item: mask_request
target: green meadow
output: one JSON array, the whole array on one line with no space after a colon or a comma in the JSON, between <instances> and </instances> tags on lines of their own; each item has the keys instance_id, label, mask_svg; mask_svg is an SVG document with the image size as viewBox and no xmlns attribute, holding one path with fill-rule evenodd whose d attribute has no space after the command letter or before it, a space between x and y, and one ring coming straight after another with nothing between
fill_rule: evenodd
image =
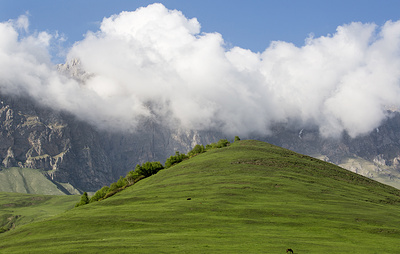
<instances>
[{"instance_id":1,"label":"green meadow","mask_svg":"<svg viewBox=\"0 0 400 254\"><path fill-rule=\"evenodd\" d=\"M288 247L297 253L398 253L400 234L400 191L322 161L258 141L242 140L223 148L210 150L144 179L109 198L71 209L70 201L48 200L42 204L57 214L15 228L0 234L0 253L284 253ZM27 217L37 211L22 210ZM72 196L77 203L80 197ZM4 211L4 203L0 203Z\"/></svg>"},{"instance_id":2,"label":"green meadow","mask_svg":"<svg viewBox=\"0 0 400 254\"><path fill-rule=\"evenodd\" d=\"M66 195L58 189L56 185L47 179L43 174L43 173L36 169L23 168L13 167L14 168L0 169L0 191L3 192L33 193L39 194L58 195Z\"/></svg>"},{"instance_id":3,"label":"green meadow","mask_svg":"<svg viewBox=\"0 0 400 254\"><path fill-rule=\"evenodd\" d=\"M41 221L59 214L71 209L79 200L79 196L53 195L38 195L15 193L0 192L0 233L8 230L12 230L21 226L27 224L37 221Z\"/></svg>"},{"instance_id":4,"label":"green meadow","mask_svg":"<svg viewBox=\"0 0 400 254\"><path fill-rule=\"evenodd\" d=\"M0 192L12 192L33 194L54 195L79 194L79 191L72 186L71 184L67 183L59 183L51 180L45 176L45 172L37 169L12 167L10 168L0 168Z\"/></svg>"}]
</instances>

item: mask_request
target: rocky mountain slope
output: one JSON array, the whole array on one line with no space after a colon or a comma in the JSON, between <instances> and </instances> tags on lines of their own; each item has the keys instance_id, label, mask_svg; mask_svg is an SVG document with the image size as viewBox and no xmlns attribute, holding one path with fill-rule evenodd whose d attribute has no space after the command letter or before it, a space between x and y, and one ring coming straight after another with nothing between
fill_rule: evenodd
<instances>
[{"instance_id":1,"label":"rocky mountain slope","mask_svg":"<svg viewBox=\"0 0 400 254\"><path fill-rule=\"evenodd\" d=\"M93 130L93 128L69 115L46 108L41 107L29 100L29 98L7 96L1 95L0 120L0 159L4 167L21 167L29 168L44 169L48 177L55 181L63 183L70 183L79 188L86 187L91 189L96 187L109 181L112 173L111 163L105 154L106 154L99 142L100 140L99 134Z\"/></svg>"}]
</instances>

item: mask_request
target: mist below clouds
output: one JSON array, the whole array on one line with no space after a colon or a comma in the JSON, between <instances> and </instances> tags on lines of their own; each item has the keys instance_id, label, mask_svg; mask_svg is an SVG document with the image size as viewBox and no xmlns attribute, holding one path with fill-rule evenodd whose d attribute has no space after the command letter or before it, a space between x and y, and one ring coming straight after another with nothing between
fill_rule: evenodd
<instances>
[{"instance_id":1,"label":"mist below clouds","mask_svg":"<svg viewBox=\"0 0 400 254\"><path fill-rule=\"evenodd\" d=\"M195 18L189 19L177 10L168 10L161 4L155 4L130 12L125 12L103 19L99 31L88 32L83 40L77 42L68 50L67 63L79 58L79 67L86 78L79 80L60 73L51 61L50 47L58 38L45 32L29 33L29 22L24 15L17 20L0 23L0 88L2 93L10 93L30 96L45 105L69 112L101 128L134 131L141 119L153 119L174 128L178 127L194 130L219 130L231 135L269 134L271 126L276 123L296 123L298 127L317 126L324 137L338 136L345 130L353 137L369 133L387 117L386 107L400 107L400 22L387 21L381 28L374 24L353 23L339 26L334 34L316 38L309 36L302 47L283 41L274 41L261 53L237 47L226 48L222 35L218 33L202 33L200 24Z\"/></svg>"}]
</instances>

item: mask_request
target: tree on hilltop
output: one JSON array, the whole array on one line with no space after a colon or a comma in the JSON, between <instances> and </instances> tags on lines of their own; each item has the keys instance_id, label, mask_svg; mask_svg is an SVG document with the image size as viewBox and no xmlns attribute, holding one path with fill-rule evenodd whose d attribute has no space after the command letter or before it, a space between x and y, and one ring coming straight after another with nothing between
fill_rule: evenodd
<instances>
[{"instance_id":1,"label":"tree on hilltop","mask_svg":"<svg viewBox=\"0 0 400 254\"><path fill-rule=\"evenodd\" d=\"M197 144L192 150L188 152L188 156L191 157L192 157L198 154L205 152L205 148L204 145L201 145Z\"/></svg>"},{"instance_id":2,"label":"tree on hilltop","mask_svg":"<svg viewBox=\"0 0 400 254\"><path fill-rule=\"evenodd\" d=\"M174 156L170 156L166 161L165 164L165 168L168 168L174 165L175 164L182 162L183 160L188 158L188 156L182 153L179 153L179 151L176 151Z\"/></svg>"}]
</instances>

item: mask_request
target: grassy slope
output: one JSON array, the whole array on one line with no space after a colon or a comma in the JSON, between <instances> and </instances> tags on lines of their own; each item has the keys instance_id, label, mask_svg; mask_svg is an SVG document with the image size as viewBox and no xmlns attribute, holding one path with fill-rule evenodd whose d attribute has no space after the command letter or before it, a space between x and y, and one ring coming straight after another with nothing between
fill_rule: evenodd
<instances>
[{"instance_id":1,"label":"grassy slope","mask_svg":"<svg viewBox=\"0 0 400 254\"><path fill-rule=\"evenodd\" d=\"M58 189L56 185L44 176L40 171L36 169L22 168L15 167L13 168L2 169L0 172L0 192L8 192L27 193L31 193L47 195L65 195L65 193Z\"/></svg>"},{"instance_id":2,"label":"grassy slope","mask_svg":"<svg viewBox=\"0 0 400 254\"><path fill-rule=\"evenodd\" d=\"M75 204L79 201L80 197L78 196L60 196L38 195L15 193L10 193L0 192L0 228L7 229L17 227L36 221L41 221L50 217L54 216L74 207Z\"/></svg>"},{"instance_id":3,"label":"grassy slope","mask_svg":"<svg viewBox=\"0 0 400 254\"><path fill-rule=\"evenodd\" d=\"M400 191L326 163L257 141L241 141L227 148L215 150L197 156L146 179L106 200L79 207L45 221L30 224L0 235L0 252L11 253L57 253L285 253L285 248L292 248L297 253L397 253L400 236Z\"/></svg>"}]
</instances>

